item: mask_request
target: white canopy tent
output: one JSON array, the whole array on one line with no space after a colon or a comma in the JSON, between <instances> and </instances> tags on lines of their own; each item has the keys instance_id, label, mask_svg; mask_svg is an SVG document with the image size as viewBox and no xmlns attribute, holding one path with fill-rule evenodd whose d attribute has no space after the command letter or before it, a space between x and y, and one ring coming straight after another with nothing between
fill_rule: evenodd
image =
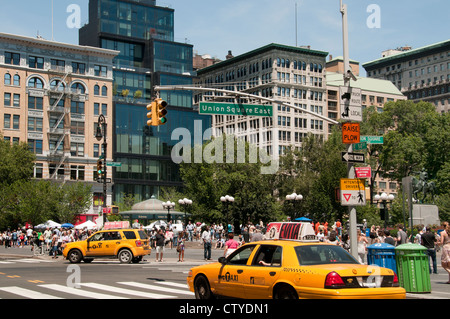
<instances>
[{"instance_id":1,"label":"white canopy tent","mask_svg":"<svg viewBox=\"0 0 450 319\"><path fill-rule=\"evenodd\" d=\"M98 227L99 226L95 223L89 220L81 224L75 226L75 229L82 229L87 228L88 230L97 229Z\"/></svg>"}]
</instances>

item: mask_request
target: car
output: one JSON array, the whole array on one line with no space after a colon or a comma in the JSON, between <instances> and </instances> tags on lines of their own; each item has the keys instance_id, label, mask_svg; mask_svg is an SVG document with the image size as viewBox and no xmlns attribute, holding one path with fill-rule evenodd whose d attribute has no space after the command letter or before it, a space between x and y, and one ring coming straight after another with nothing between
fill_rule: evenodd
<instances>
[{"instance_id":1,"label":"car","mask_svg":"<svg viewBox=\"0 0 450 319\"><path fill-rule=\"evenodd\" d=\"M190 291L194 292L197 299L208 299L220 296L235 298L262 299L315 299L319 298L342 299L406 299L406 290L399 286L398 278L393 270L373 265L362 265L350 254L346 250L339 246L312 240L302 241L297 240L275 239L248 243L240 247L226 258L220 257L219 262L207 264L191 268L187 280Z\"/></svg>"},{"instance_id":2,"label":"car","mask_svg":"<svg viewBox=\"0 0 450 319\"><path fill-rule=\"evenodd\" d=\"M143 256L151 254L151 250L148 237L144 231L140 229L109 229L98 231L85 240L67 243L63 250L63 256L72 263L78 263L82 261L86 262L90 262L95 258L118 258L121 263L139 263L143 258Z\"/></svg>"}]
</instances>

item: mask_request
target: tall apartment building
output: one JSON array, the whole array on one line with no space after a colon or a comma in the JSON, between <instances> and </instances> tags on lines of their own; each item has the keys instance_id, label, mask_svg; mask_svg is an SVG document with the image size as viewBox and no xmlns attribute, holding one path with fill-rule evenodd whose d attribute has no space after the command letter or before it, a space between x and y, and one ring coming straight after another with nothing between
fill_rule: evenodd
<instances>
[{"instance_id":1,"label":"tall apartment building","mask_svg":"<svg viewBox=\"0 0 450 319\"><path fill-rule=\"evenodd\" d=\"M122 166L113 168L113 193L115 201L120 201L125 194L135 195L138 200L150 199L152 195L159 196L160 188L165 186L182 187L179 166L172 161L171 150L179 141L171 139L172 131L177 128L185 128L194 133L194 120L200 120L204 130L210 127L209 117L199 115L192 107L192 91L161 91L159 96L168 102L167 124L155 127L147 126L147 111L146 107L157 94L153 89L155 85L191 85L193 76L193 46L189 44L174 42L174 9L158 6L154 0L89 0L89 23L79 30L79 44L88 45L121 51L114 60L113 71L114 83L113 92L113 157L115 162L120 162Z\"/></svg>"},{"instance_id":2,"label":"tall apartment building","mask_svg":"<svg viewBox=\"0 0 450 319\"><path fill-rule=\"evenodd\" d=\"M388 80L395 84L400 91L410 100L417 101L423 100L434 104L438 112L448 112L450 109L450 40L447 40L416 49L402 48L395 50L388 50L383 52L383 57L363 64L368 77Z\"/></svg>"},{"instance_id":3,"label":"tall apartment building","mask_svg":"<svg viewBox=\"0 0 450 319\"><path fill-rule=\"evenodd\" d=\"M112 60L119 52L110 50L74 45L15 35L0 33L0 131L4 139L13 142L26 142L37 157L34 170L34 178L55 180L63 182L78 181L89 183L93 186L94 202L88 214L96 214L102 203L102 185L96 182L96 162L101 153L101 143L95 139L98 117L102 112L105 116L107 125L107 141L112 143L112 80ZM112 161L112 152L109 148L105 157L108 161ZM111 204L111 198L107 197L107 204Z\"/></svg>"},{"instance_id":4,"label":"tall apartment building","mask_svg":"<svg viewBox=\"0 0 450 319\"><path fill-rule=\"evenodd\" d=\"M198 78L195 82L203 87L208 87L239 91L273 99L291 104L326 116L327 112L326 96L325 59L328 53L326 52L277 44L270 44L215 64L197 71ZM287 147L301 147L302 139L309 133L326 137L328 133L328 126L322 119L281 104L274 103L273 108L273 117L212 115L212 126L216 132L233 133L239 138L256 145L275 157L282 154ZM202 93L194 97L196 102L207 101L212 98L224 102L228 101L242 103L249 103L248 99L232 99L221 96L210 95Z\"/></svg>"}]
</instances>

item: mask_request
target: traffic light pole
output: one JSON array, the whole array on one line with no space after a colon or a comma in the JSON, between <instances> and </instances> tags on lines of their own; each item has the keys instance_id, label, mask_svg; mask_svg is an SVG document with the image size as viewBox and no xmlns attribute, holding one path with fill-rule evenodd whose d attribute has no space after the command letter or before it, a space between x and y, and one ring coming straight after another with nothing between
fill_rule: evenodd
<instances>
[{"instance_id":1,"label":"traffic light pole","mask_svg":"<svg viewBox=\"0 0 450 319\"><path fill-rule=\"evenodd\" d=\"M107 207L106 203L107 197L107 167L106 163L107 153L107 143L106 124L106 120L103 114L100 114L98 118L98 123L96 137L99 140L103 138L102 149L103 161L103 165L101 173L101 177L103 178L103 192L102 215L102 225L104 225L106 220L105 212Z\"/></svg>"},{"instance_id":2,"label":"traffic light pole","mask_svg":"<svg viewBox=\"0 0 450 319\"><path fill-rule=\"evenodd\" d=\"M342 3L342 0L340 0L340 11L342 15L343 48L344 72L344 86L350 87L350 78L352 74L351 72L349 59L348 38L347 8L347 5ZM357 237L357 221L356 206L348 206L349 222L349 228L350 248L350 252L353 257L358 260ZM353 180L355 177L355 171L352 163L348 162L347 170L348 178ZM353 149L352 144L348 144L347 152L351 153Z\"/></svg>"}]
</instances>

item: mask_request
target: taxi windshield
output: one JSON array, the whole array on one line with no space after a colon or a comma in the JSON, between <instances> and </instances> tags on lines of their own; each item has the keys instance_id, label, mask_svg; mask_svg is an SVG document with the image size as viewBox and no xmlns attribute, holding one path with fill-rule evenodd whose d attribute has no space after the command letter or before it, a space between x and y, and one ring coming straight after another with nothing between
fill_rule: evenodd
<instances>
[{"instance_id":1,"label":"taxi windshield","mask_svg":"<svg viewBox=\"0 0 450 319\"><path fill-rule=\"evenodd\" d=\"M341 247L332 245L307 245L303 246L299 246L295 247L295 249L299 263L302 266L312 265L331 264L360 264L357 260Z\"/></svg>"}]
</instances>

